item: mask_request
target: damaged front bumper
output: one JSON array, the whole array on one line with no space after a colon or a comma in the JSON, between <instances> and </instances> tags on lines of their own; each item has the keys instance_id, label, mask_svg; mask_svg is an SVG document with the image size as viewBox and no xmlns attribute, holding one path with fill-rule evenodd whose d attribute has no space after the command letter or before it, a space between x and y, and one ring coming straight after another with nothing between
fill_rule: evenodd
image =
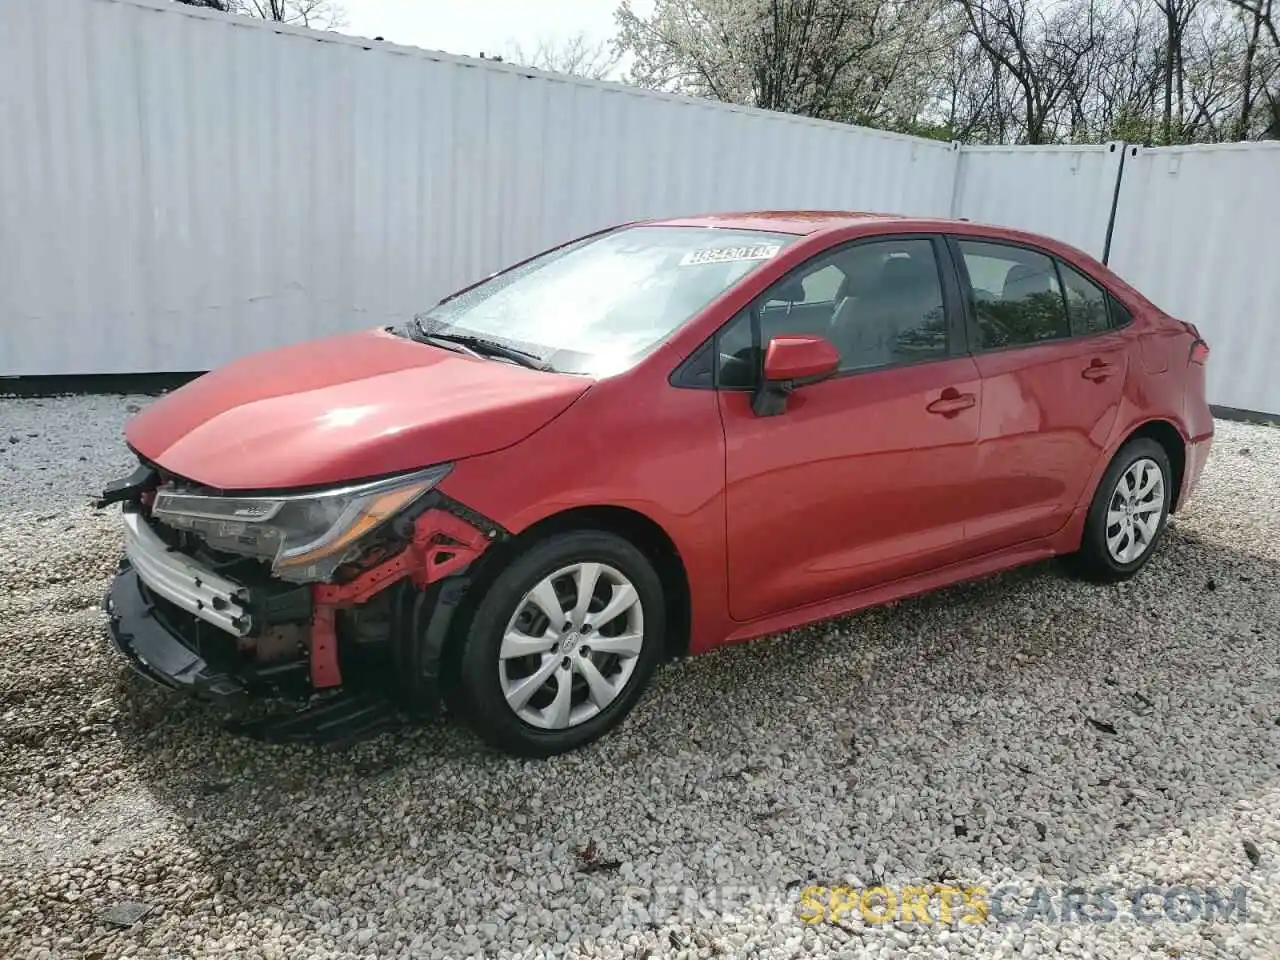
<instances>
[{"instance_id":1,"label":"damaged front bumper","mask_svg":"<svg viewBox=\"0 0 1280 960\"><path fill-rule=\"evenodd\" d=\"M313 612L310 590L304 586L254 587L235 581L169 545L151 528L139 504L124 503L125 556L104 601L112 641L140 674L165 686L208 699L238 699L250 694L298 694L307 670L302 642ZM253 655L270 635L276 655L266 660Z\"/></svg>"},{"instance_id":2,"label":"damaged front bumper","mask_svg":"<svg viewBox=\"0 0 1280 960\"><path fill-rule=\"evenodd\" d=\"M109 633L114 644L139 674L163 686L207 699L240 699L246 692L245 685L227 673L212 666L163 619L136 569L125 559L103 602L109 618Z\"/></svg>"},{"instance_id":3,"label":"damaged front bumper","mask_svg":"<svg viewBox=\"0 0 1280 960\"><path fill-rule=\"evenodd\" d=\"M390 701L420 717L438 713L442 654L471 579L473 562L507 532L440 493L431 492L406 528L410 535L402 550L336 583L291 584L221 560L226 555L177 548L169 531L147 515L156 476L142 471L108 489L98 504L122 502L126 553L105 598L111 641L138 673L162 686L237 709L257 700L309 702L314 706L294 715L326 713L325 723L349 730L352 709L362 716L385 713ZM290 719L294 734L308 726Z\"/></svg>"}]
</instances>

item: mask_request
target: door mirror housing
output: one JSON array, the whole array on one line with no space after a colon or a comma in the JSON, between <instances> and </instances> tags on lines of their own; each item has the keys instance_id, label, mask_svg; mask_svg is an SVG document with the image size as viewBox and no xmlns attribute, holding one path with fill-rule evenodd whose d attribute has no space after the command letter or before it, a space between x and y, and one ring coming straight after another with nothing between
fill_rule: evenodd
<instances>
[{"instance_id":1,"label":"door mirror housing","mask_svg":"<svg viewBox=\"0 0 1280 960\"><path fill-rule=\"evenodd\" d=\"M778 415L785 410L786 396L799 387L818 382L832 376L839 369L840 357L834 346L823 337L811 335L793 335L772 338L765 351L762 382L753 399L752 409L759 416Z\"/></svg>"}]
</instances>

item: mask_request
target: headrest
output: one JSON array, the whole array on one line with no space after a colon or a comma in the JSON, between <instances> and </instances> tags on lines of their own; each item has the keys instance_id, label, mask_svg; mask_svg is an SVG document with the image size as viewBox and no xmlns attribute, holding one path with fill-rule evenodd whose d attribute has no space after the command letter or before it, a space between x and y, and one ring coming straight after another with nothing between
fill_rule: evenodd
<instances>
[{"instance_id":1,"label":"headrest","mask_svg":"<svg viewBox=\"0 0 1280 960\"><path fill-rule=\"evenodd\" d=\"M806 298L806 293L800 280L793 278L782 283L770 297L771 300L792 303L804 302Z\"/></svg>"},{"instance_id":2,"label":"headrest","mask_svg":"<svg viewBox=\"0 0 1280 960\"><path fill-rule=\"evenodd\" d=\"M880 281L882 286L889 289L898 289L911 286L936 285L936 275L931 265L909 256L895 256L886 260L881 270Z\"/></svg>"},{"instance_id":3,"label":"headrest","mask_svg":"<svg viewBox=\"0 0 1280 960\"><path fill-rule=\"evenodd\" d=\"M1024 264L1016 264L1009 269L1004 281L1003 294L1004 299L1017 299L1039 293L1051 292L1052 286L1052 266L1036 267Z\"/></svg>"}]
</instances>

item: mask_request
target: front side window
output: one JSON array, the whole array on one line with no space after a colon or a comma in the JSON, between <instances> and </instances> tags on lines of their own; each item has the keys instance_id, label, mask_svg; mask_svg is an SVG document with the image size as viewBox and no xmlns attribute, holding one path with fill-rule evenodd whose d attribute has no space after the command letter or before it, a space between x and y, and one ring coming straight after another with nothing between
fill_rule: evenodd
<instances>
[{"instance_id":1,"label":"front side window","mask_svg":"<svg viewBox=\"0 0 1280 960\"><path fill-rule=\"evenodd\" d=\"M752 307L758 315L761 344L779 336L814 335L829 339L841 355L841 371L869 370L947 356L948 350L947 327L939 269L932 242L927 239L907 238L857 242L815 258L767 290ZM750 311L745 311L719 335L720 386L741 387L753 384L760 357L750 324Z\"/></svg>"},{"instance_id":2,"label":"front side window","mask_svg":"<svg viewBox=\"0 0 1280 960\"><path fill-rule=\"evenodd\" d=\"M1059 270L1066 296L1067 306L1072 330L1077 336L1104 332L1111 329L1106 294L1098 285L1065 263L1059 261Z\"/></svg>"},{"instance_id":3,"label":"front side window","mask_svg":"<svg viewBox=\"0 0 1280 960\"><path fill-rule=\"evenodd\" d=\"M633 226L578 241L495 276L420 315L414 324L419 336L471 338L499 343L534 356L546 369L603 376L625 369L655 348L724 291L773 258L797 237L769 232L702 227Z\"/></svg>"},{"instance_id":4,"label":"front side window","mask_svg":"<svg viewBox=\"0 0 1280 960\"><path fill-rule=\"evenodd\" d=\"M995 349L1040 343L1070 336L1071 331L1054 263L1048 256L1028 249L1009 245L960 239L957 243L970 279L980 349Z\"/></svg>"}]
</instances>

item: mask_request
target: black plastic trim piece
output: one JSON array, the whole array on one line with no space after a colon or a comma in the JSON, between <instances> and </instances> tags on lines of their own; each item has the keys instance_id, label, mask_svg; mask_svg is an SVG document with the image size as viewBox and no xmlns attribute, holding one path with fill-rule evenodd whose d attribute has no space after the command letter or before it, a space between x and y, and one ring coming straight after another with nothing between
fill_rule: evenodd
<instances>
[{"instance_id":1,"label":"black plastic trim piece","mask_svg":"<svg viewBox=\"0 0 1280 960\"><path fill-rule=\"evenodd\" d=\"M269 587L246 587L245 604L249 610L251 623L255 626L251 635L256 636L276 625L310 622L313 611L312 593L309 586L305 584L274 586Z\"/></svg>"},{"instance_id":2,"label":"black plastic trim piece","mask_svg":"<svg viewBox=\"0 0 1280 960\"><path fill-rule=\"evenodd\" d=\"M715 345L718 335L718 331L702 343L679 365L673 370L668 382L674 387L684 389L695 389L712 390L716 389L715 376Z\"/></svg>"},{"instance_id":3,"label":"black plastic trim piece","mask_svg":"<svg viewBox=\"0 0 1280 960\"><path fill-rule=\"evenodd\" d=\"M194 650L168 629L155 615L155 608L145 597L136 571L124 560L103 602L109 619L109 633L113 643L139 674L156 683L203 699L224 700L240 700L246 693L246 687L235 678L215 670Z\"/></svg>"},{"instance_id":4,"label":"black plastic trim piece","mask_svg":"<svg viewBox=\"0 0 1280 960\"><path fill-rule=\"evenodd\" d=\"M144 492L157 486L160 480L158 472L148 465L142 464L127 477L114 480L105 486L100 497L93 501L94 507L101 509L113 503L137 499Z\"/></svg>"},{"instance_id":5,"label":"black plastic trim piece","mask_svg":"<svg viewBox=\"0 0 1280 960\"><path fill-rule=\"evenodd\" d=\"M441 685L444 649L454 627L456 616L471 586L472 578L465 572L435 582L422 591L406 585L397 607L399 616L393 626L393 655L399 676L402 703L408 712L420 718L436 717L440 714L443 700Z\"/></svg>"},{"instance_id":6,"label":"black plastic trim piece","mask_svg":"<svg viewBox=\"0 0 1280 960\"><path fill-rule=\"evenodd\" d=\"M490 541L500 541L508 538L512 535L498 523L438 490L434 490L423 500L428 502L428 509L434 506L447 512L471 525L484 534Z\"/></svg>"},{"instance_id":7,"label":"black plastic trim piece","mask_svg":"<svg viewBox=\"0 0 1280 960\"><path fill-rule=\"evenodd\" d=\"M300 710L271 714L259 718L230 720L225 726L230 732L269 743L303 744L333 749L344 747L402 727L403 721L393 703L385 697L374 695L363 696L342 693L322 699Z\"/></svg>"}]
</instances>

